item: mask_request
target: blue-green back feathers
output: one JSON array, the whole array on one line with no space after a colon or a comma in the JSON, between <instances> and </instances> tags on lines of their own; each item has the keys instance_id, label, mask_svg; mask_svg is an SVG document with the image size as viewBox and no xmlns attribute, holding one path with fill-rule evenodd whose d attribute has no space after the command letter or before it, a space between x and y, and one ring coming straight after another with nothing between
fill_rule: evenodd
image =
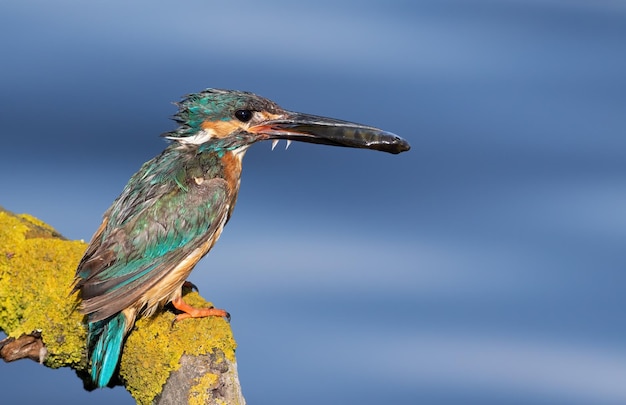
<instances>
[{"instance_id":1,"label":"blue-green back feathers","mask_svg":"<svg viewBox=\"0 0 626 405\"><path fill-rule=\"evenodd\" d=\"M170 145L159 157L147 163L129 182L122 193L105 215L104 225L99 234L95 235L79 266L77 288L81 289L83 310L92 322L107 318L135 303L148 290L162 279L191 252L211 237L227 220L230 201L235 196L230 196L228 186L222 178L222 166L211 161L211 156L190 157ZM177 171L185 171L183 176Z\"/></svg>"}]
</instances>

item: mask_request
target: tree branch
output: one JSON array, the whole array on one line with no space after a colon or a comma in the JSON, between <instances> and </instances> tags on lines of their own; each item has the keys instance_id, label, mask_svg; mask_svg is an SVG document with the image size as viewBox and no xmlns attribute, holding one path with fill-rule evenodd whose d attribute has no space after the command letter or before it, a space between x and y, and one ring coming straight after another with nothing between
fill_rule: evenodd
<instances>
[{"instance_id":1,"label":"tree branch","mask_svg":"<svg viewBox=\"0 0 626 405\"><path fill-rule=\"evenodd\" d=\"M85 389L92 389L86 356L86 331L83 317L77 309L79 300L76 294L70 293L76 267L86 247L83 241L68 241L48 225L29 215L15 215L0 208L0 329L9 336L0 343L0 357L8 362L28 357L51 368L72 367L83 381ZM212 317L182 321L172 324L174 313L162 311L150 318L140 319L126 340L117 378L111 385L123 385L140 404L156 403L161 405L186 403L205 404L245 404L238 379L235 355L235 344L229 324L224 319ZM186 301L198 308L211 305L196 293L187 292Z\"/></svg>"}]
</instances>

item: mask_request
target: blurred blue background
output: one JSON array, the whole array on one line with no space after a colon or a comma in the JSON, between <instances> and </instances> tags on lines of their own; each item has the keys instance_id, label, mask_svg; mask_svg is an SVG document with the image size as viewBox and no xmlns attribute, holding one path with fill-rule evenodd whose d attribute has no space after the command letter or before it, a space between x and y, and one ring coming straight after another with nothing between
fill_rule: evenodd
<instances>
[{"instance_id":1,"label":"blurred blue background","mask_svg":"<svg viewBox=\"0 0 626 405\"><path fill-rule=\"evenodd\" d=\"M169 119L182 95L209 87L244 89L268 97L288 109L373 124L409 139L414 149L400 156L304 144L270 150L270 144L257 144L247 153L239 202L232 219L214 250L197 266L191 277L205 297L232 313L241 383L249 404L503 404L626 404L625 236L626 228L626 7L622 1L525 0L293 1L26 1L0 2L0 131L0 204L9 210L34 214L70 238L89 240L104 212L139 166L166 147L159 134L175 127ZM133 403L132 398L121 388L85 392L71 370L49 370L31 361L0 365L2 403Z\"/></svg>"}]
</instances>

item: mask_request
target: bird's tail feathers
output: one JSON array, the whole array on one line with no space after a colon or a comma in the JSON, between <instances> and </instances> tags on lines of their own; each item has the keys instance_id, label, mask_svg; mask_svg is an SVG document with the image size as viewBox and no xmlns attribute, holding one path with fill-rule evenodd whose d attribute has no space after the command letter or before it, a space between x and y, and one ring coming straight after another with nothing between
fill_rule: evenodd
<instances>
[{"instance_id":1,"label":"bird's tail feathers","mask_svg":"<svg viewBox=\"0 0 626 405\"><path fill-rule=\"evenodd\" d=\"M124 338L126 334L128 319L127 321L125 314L121 312L106 319L94 322L89 322L88 343L90 353L91 367L91 377L98 388L107 386L113 375L116 369L120 359Z\"/></svg>"}]
</instances>

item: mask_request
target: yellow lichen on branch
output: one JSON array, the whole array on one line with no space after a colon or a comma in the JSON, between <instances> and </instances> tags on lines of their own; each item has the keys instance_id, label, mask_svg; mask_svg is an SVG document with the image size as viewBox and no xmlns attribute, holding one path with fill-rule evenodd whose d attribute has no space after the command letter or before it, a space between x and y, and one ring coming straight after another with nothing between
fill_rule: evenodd
<instances>
[{"instance_id":1,"label":"yellow lichen on branch","mask_svg":"<svg viewBox=\"0 0 626 405\"><path fill-rule=\"evenodd\" d=\"M71 294L73 273L86 247L85 242L64 240L53 228L28 215L14 215L5 211L0 211L0 327L8 336L16 338L39 331L47 351L44 362L47 366L55 368L65 366L76 367L85 361L83 350L86 339L85 329L82 322L83 317L75 308L77 304L76 296Z\"/></svg>"},{"instance_id":2,"label":"yellow lichen on branch","mask_svg":"<svg viewBox=\"0 0 626 405\"><path fill-rule=\"evenodd\" d=\"M139 403L150 403L153 399L152 393L159 393L171 373L180 367L179 361L184 354L194 356L216 354L215 359L224 358L234 363L235 358L235 343L229 324L222 318L213 317L185 320L173 324L174 313L167 312L154 317L140 319L136 324L136 329L131 333L126 342L126 348L133 347L132 351L127 349L123 353L120 373L126 383L126 387ZM185 295L185 301L194 307L208 307L212 305L193 292Z\"/></svg>"},{"instance_id":3,"label":"yellow lichen on branch","mask_svg":"<svg viewBox=\"0 0 626 405\"><path fill-rule=\"evenodd\" d=\"M42 339L44 348L41 358L46 366L54 368L69 366L78 371L80 376L87 380L86 329L83 315L78 311L79 300L77 294L71 293L75 270L87 246L84 242L66 240L51 227L29 215L16 215L0 208L0 329L12 338L28 337L25 342ZM230 402L244 403L236 375L235 350L236 345L229 325L224 319L212 317L186 320L173 324L174 314L164 309L152 317L139 320L125 343L120 366L121 381L138 403L147 404L155 402L161 394L170 376L180 368L185 356L197 359L205 359L206 371L198 380L204 382L187 393L176 387L170 387L168 397L174 396L174 403L180 402L180 395L191 395L204 403L222 403L223 399L210 397L217 393L239 399ZM184 299L197 308L211 305L196 293L188 293Z\"/></svg>"}]
</instances>

